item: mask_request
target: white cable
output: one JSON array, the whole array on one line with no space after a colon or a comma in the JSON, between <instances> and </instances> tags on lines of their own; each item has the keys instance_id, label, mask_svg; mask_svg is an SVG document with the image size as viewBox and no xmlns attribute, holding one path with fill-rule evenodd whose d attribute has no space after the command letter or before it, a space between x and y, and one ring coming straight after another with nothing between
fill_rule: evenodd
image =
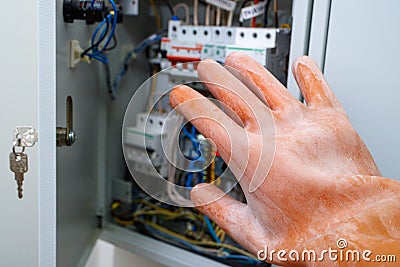
<instances>
[{"instance_id":1,"label":"white cable","mask_svg":"<svg viewBox=\"0 0 400 267\"><path fill-rule=\"evenodd\" d=\"M185 11L185 22L186 24L190 24L190 9L188 4L184 3L180 3L176 4L173 8L174 14L177 14L177 11L180 9L178 8L183 8Z\"/></svg>"},{"instance_id":2,"label":"white cable","mask_svg":"<svg viewBox=\"0 0 400 267\"><path fill-rule=\"evenodd\" d=\"M210 14L211 6L208 4L207 3L205 14L205 25L208 26L210 25Z\"/></svg>"},{"instance_id":3,"label":"white cable","mask_svg":"<svg viewBox=\"0 0 400 267\"><path fill-rule=\"evenodd\" d=\"M196 26L198 26L198 7L199 3L198 0L194 0L193 15L193 24Z\"/></svg>"},{"instance_id":4,"label":"white cable","mask_svg":"<svg viewBox=\"0 0 400 267\"><path fill-rule=\"evenodd\" d=\"M191 204L190 200L189 200L183 196L177 191L175 187L176 185L175 180L176 168L173 164L177 164L176 160L177 150L179 146L178 142L179 138L179 133L182 124L184 120L184 116L178 115L178 119L176 123L177 127L171 132L171 137L170 148L169 150L171 154L168 158L172 161L168 163L168 179L169 183L167 183L167 192L169 199L178 205L183 206L187 206Z\"/></svg>"},{"instance_id":5,"label":"white cable","mask_svg":"<svg viewBox=\"0 0 400 267\"><path fill-rule=\"evenodd\" d=\"M227 25L229 27L233 26L232 25L233 17L233 14L234 16L233 11L230 11L228 16Z\"/></svg>"},{"instance_id":6,"label":"white cable","mask_svg":"<svg viewBox=\"0 0 400 267\"><path fill-rule=\"evenodd\" d=\"M221 20L221 8L218 7L216 10L216 26L220 26Z\"/></svg>"}]
</instances>

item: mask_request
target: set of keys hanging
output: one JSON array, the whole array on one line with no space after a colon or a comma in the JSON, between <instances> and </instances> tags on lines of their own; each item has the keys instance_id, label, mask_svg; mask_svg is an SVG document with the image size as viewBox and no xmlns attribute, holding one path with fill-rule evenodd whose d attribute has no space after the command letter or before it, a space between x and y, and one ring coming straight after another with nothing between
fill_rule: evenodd
<instances>
[{"instance_id":1,"label":"set of keys hanging","mask_svg":"<svg viewBox=\"0 0 400 267\"><path fill-rule=\"evenodd\" d=\"M24 175L28 170L28 157L26 153L25 154L26 147L32 147L38 141L38 136L36 130L32 127L17 127L14 131L12 151L9 156L10 164L10 169L14 174L16 183L17 183L18 196L20 199L23 197L22 188L24 179Z\"/></svg>"},{"instance_id":2,"label":"set of keys hanging","mask_svg":"<svg viewBox=\"0 0 400 267\"><path fill-rule=\"evenodd\" d=\"M27 147L33 147L38 140L38 133L33 127L29 126L20 126L15 128L13 136L13 144L12 151L9 156L10 169L14 174L16 183L17 183L18 196L20 199L23 198L23 189L24 175L28 170L28 157L25 151ZM75 142L76 138L76 134L73 130L73 102L71 96L67 96L66 101L66 127L56 127L56 143L57 147L67 146L71 146Z\"/></svg>"}]
</instances>

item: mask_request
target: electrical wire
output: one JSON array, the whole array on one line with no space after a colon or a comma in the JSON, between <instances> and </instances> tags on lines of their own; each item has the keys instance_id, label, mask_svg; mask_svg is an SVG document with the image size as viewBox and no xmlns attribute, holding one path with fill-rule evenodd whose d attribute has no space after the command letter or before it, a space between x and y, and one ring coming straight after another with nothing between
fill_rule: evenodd
<instances>
[{"instance_id":1,"label":"electrical wire","mask_svg":"<svg viewBox=\"0 0 400 267\"><path fill-rule=\"evenodd\" d=\"M127 72L129 65L132 60L132 59L136 58L137 54L144 50L147 47L155 42L161 41L161 37L159 33L155 33L157 34L153 34L145 39L137 46L126 55L124 60L123 65L119 73L115 78L113 84L113 91L117 92L121 81Z\"/></svg>"},{"instance_id":2,"label":"electrical wire","mask_svg":"<svg viewBox=\"0 0 400 267\"><path fill-rule=\"evenodd\" d=\"M178 205L187 206L191 204L191 202L179 193L176 189L175 179L176 169L173 164L176 164L176 156L177 152L179 136L180 127L183 123L184 117L180 115L177 115L178 117L176 124L179 127L175 127L171 132L172 140L170 143L169 151L170 153L169 157L166 157L172 159L168 163L168 177L167 190L167 194L170 200L174 202Z\"/></svg>"},{"instance_id":3,"label":"electrical wire","mask_svg":"<svg viewBox=\"0 0 400 267\"><path fill-rule=\"evenodd\" d=\"M212 228L211 222L208 217L204 215L204 220L207 226L210 233L213 238L217 243L221 243L221 241L216 234L213 227Z\"/></svg>"},{"instance_id":4,"label":"electrical wire","mask_svg":"<svg viewBox=\"0 0 400 267\"><path fill-rule=\"evenodd\" d=\"M277 28L279 28L278 13L278 1L276 0L274 0L274 10L275 26Z\"/></svg>"},{"instance_id":5,"label":"electrical wire","mask_svg":"<svg viewBox=\"0 0 400 267\"><path fill-rule=\"evenodd\" d=\"M174 16L176 14L173 8L169 2L167 1L169 0L162 0L169 10L171 14L171 16Z\"/></svg>"},{"instance_id":6,"label":"electrical wire","mask_svg":"<svg viewBox=\"0 0 400 267\"><path fill-rule=\"evenodd\" d=\"M113 100L114 99L116 98L116 93L111 84L111 75L109 65L107 61L106 63L104 63L105 68L106 72L106 82L108 90L108 92Z\"/></svg>"},{"instance_id":7,"label":"electrical wire","mask_svg":"<svg viewBox=\"0 0 400 267\"><path fill-rule=\"evenodd\" d=\"M156 5L154 0L149 0L149 2L151 6L156 20L157 27L160 31L162 29L162 25L160 16L158 10L157 5Z\"/></svg>"},{"instance_id":8,"label":"electrical wire","mask_svg":"<svg viewBox=\"0 0 400 267\"><path fill-rule=\"evenodd\" d=\"M252 28L256 27L256 19L257 19L255 16L253 19L252 17L251 26L252 27L254 27ZM259 4L258 3L259 1L258 0L254 0L253 5Z\"/></svg>"},{"instance_id":9,"label":"electrical wire","mask_svg":"<svg viewBox=\"0 0 400 267\"><path fill-rule=\"evenodd\" d=\"M225 256L220 257L226 259L230 259L241 260L243 263L248 264L260 264L260 261L257 260L253 258L247 257L249 256L239 255L228 255L226 256Z\"/></svg>"},{"instance_id":10,"label":"electrical wire","mask_svg":"<svg viewBox=\"0 0 400 267\"><path fill-rule=\"evenodd\" d=\"M217 226L218 227L215 227L219 229L215 231L217 236L221 241L222 242L226 241L225 240L225 232Z\"/></svg>"},{"instance_id":11,"label":"electrical wire","mask_svg":"<svg viewBox=\"0 0 400 267\"><path fill-rule=\"evenodd\" d=\"M145 229L153 235L162 240L169 242L173 241L175 243L186 246L188 248L189 248L194 251L199 252L206 254L211 254L209 253L216 254L217 258L228 259L232 259L239 260L244 263L247 264L260 264L261 262L253 258L243 255L234 255L230 254L226 255L220 255L221 253L221 249L212 249L201 247L197 245L192 244L176 237L172 236L151 227L147 225L144 225Z\"/></svg>"},{"instance_id":12,"label":"electrical wire","mask_svg":"<svg viewBox=\"0 0 400 267\"><path fill-rule=\"evenodd\" d=\"M146 221L140 219L137 221L152 227L154 231L154 229L159 231L172 237L174 237L180 240L191 244L192 245L199 245L212 247L216 247L228 249L235 252L253 259L256 259L255 256L244 250L232 245L224 243L219 243L211 241L205 240L199 241L190 239L180 234L174 232L166 228L152 222Z\"/></svg>"},{"instance_id":13,"label":"electrical wire","mask_svg":"<svg viewBox=\"0 0 400 267\"><path fill-rule=\"evenodd\" d=\"M215 180L215 159L213 159L210 165L210 183L213 183Z\"/></svg>"},{"instance_id":14,"label":"electrical wire","mask_svg":"<svg viewBox=\"0 0 400 267\"><path fill-rule=\"evenodd\" d=\"M116 25L117 25L118 10L114 0L108 0L112 6L112 10L99 24L94 31L91 39L91 43L90 47L86 49L81 53L81 58L86 56L90 59L94 59L97 60L105 65L106 77L106 82L108 90L113 100L115 97L115 93L111 84L111 76L107 56L102 53L114 49L117 45L117 40L115 36ZM114 43L113 46L109 47L112 39ZM103 48L98 47L104 42ZM94 5L94 0L93 0L91 4ZM109 28L111 23L111 29Z\"/></svg>"},{"instance_id":15,"label":"electrical wire","mask_svg":"<svg viewBox=\"0 0 400 267\"><path fill-rule=\"evenodd\" d=\"M215 25L218 26L220 26L221 20L221 8L217 7L216 12L216 21Z\"/></svg>"},{"instance_id":16,"label":"electrical wire","mask_svg":"<svg viewBox=\"0 0 400 267\"><path fill-rule=\"evenodd\" d=\"M198 10L199 0L194 0L193 11L193 24L196 26L198 26Z\"/></svg>"},{"instance_id":17,"label":"electrical wire","mask_svg":"<svg viewBox=\"0 0 400 267\"><path fill-rule=\"evenodd\" d=\"M96 41L95 42L96 37L101 25L108 22L110 23L111 21L111 30L106 41L105 42L104 46L100 49L96 46L92 49L93 53L87 53L85 54L89 56L89 58L94 58L104 63L104 62L108 62L108 59L100 54L105 51L108 47L108 46L112 39L115 32L116 26L117 24L118 10L113 0L108 0L111 4L113 9L107 17L100 23L99 27L97 27L92 37L91 43L92 47Z\"/></svg>"},{"instance_id":18,"label":"electrical wire","mask_svg":"<svg viewBox=\"0 0 400 267\"><path fill-rule=\"evenodd\" d=\"M209 4L207 4L205 14L205 25L208 26L210 25L210 17L211 5Z\"/></svg>"},{"instance_id":19,"label":"electrical wire","mask_svg":"<svg viewBox=\"0 0 400 267\"><path fill-rule=\"evenodd\" d=\"M215 25L216 23L216 7L212 5L211 4L210 13L210 25Z\"/></svg>"},{"instance_id":20,"label":"electrical wire","mask_svg":"<svg viewBox=\"0 0 400 267\"><path fill-rule=\"evenodd\" d=\"M94 34L100 30L105 24L106 26L106 27L103 31L100 37L96 42L86 49L81 53L81 57L83 57L87 55L87 53L96 47L102 42L103 42L106 37L109 30L109 24L108 20L105 20L105 23L104 21L99 24L94 33Z\"/></svg>"},{"instance_id":21,"label":"electrical wire","mask_svg":"<svg viewBox=\"0 0 400 267\"><path fill-rule=\"evenodd\" d=\"M153 107L154 103L154 96L156 89L156 85L158 76L157 73L158 72L155 68L151 67L153 68L151 79L151 83L149 99L148 104L148 111L150 112Z\"/></svg>"},{"instance_id":22,"label":"electrical wire","mask_svg":"<svg viewBox=\"0 0 400 267\"><path fill-rule=\"evenodd\" d=\"M233 11L229 11L229 13L227 21L227 27L231 27L232 25L232 24L234 13Z\"/></svg>"},{"instance_id":23,"label":"electrical wire","mask_svg":"<svg viewBox=\"0 0 400 267\"><path fill-rule=\"evenodd\" d=\"M113 44L112 46L105 49L105 51L110 51L116 48L118 44L117 38L115 32L113 36L112 35Z\"/></svg>"},{"instance_id":24,"label":"electrical wire","mask_svg":"<svg viewBox=\"0 0 400 267\"><path fill-rule=\"evenodd\" d=\"M174 14L179 14L177 13L179 9L179 8L183 8L185 11L185 22L186 24L190 24L190 8L188 4L181 2L183 3L179 3L173 7L173 10Z\"/></svg>"},{"instance_id":25,"label":"electrical wire","mask_svg":"<svg viewBox=\"0 0 400 267\"><path fill-rule=\"evenodd\" d=\"M264 27L267 27L268 23L268 14L269 8L271 1L272 0L266 0L267 2L265 6L264 22Z\"/></svg>"}]
</instances>

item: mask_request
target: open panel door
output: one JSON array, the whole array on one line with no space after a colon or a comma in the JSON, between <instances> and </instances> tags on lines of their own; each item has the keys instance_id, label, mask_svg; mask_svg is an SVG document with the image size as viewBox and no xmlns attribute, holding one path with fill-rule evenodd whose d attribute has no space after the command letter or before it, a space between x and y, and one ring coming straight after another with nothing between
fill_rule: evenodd
<instances>
[{"instance_id":1,"label":"open panel door","mask_svg":"<svg viewBox=\"0 0 400 267\"><path fill-rule=\"evenodd\" d=\"M105 122L104 110L106 106L98 89L98 80L102 79L97 76L101 71L94 65L82 64L76 69L69 68L69 52L70 41L74 39L88 40L88 29L93 30L82 22L85 27L77 27L71 24L64 23L62 11L63 1L59 0L56 4L56 101L57 127L66 127L66 100L68 96L72 97L73 129L76 134L76 141L70 146L57 147L57 234L57 267L79 266L83 265L93 246L97 237L96 232L99 224L97 216L97 185L98 177L104 174L103 169L104 165L99 158L100 151L105 145L105 141L101 139L106 129L100 129L100 125Z\"/></svg>"}]
</instances>

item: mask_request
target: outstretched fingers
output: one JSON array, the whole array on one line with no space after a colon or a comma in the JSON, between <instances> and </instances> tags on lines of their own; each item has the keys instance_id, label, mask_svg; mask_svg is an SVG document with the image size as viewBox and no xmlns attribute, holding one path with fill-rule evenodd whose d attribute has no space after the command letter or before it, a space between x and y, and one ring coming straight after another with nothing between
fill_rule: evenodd
<instances>
[{"instance_id":1,"label":"outstretched fingers","mask_svg":"<svg viewBox=\"0 0 400 267\"><path fill-rule=\"evenodd\" d=\"M241 80L253 93L273 110L282 110L294 105L300 106L300 102L296 100L282 84L264 67L253 59L246 55L241 53L232 53L227 58L225 64L228 70Z\"/></svg>"},{"instance_id":2,"label":"outstretched fingers","mask_svg":"<svg viewBox=\"0 0 400 267\"><path fill-rule=\"evenodd\" d=\"M189 87L181 84L173 89L170 94L170 101L171 105L176 111L180 113L202 133L206 138L210 138L215 144L218 150L225 162L230 162L231 156L240 155L237 147L232 145L232 140L246 140L247 138L245 131L226 114L212 102L199 93Z\"/></svg>"},{"instance_id":3,"label":"outstretched fingers","mask_svg":"<svg viewBox=\"0 0 400 267\"><path fill-rule=\"evenodd\" d=\"M217 223L219 227L223 229L229 236L241 244L245 248L254 254L265 246L267 242L271 242L274 240L269 240L259 237L266 237L264 226L260 225L258 219L253 214L250 208L245 204L234 199L212 184L198 184L191 190L191 198L195 206L203 213L212 220Z\"/></svg>"},{"instance_id":4,"label":"outstretched fingers","mask_svg":"<svg viewBox=\"0 0 400 267\"><path fill-rule=\"evenodd\" d=\"M302 56L297 59L293 64L292 69L293 74L302 93L308 106L311 107L323 108L324 107L331 107L343 110L342 106L330 88L325 79L321 71L314 60L313 60L307 56Z\"/></svg>"},{"instance_id":5,"label":"outstretched fingers","mask_svg":"<svg viewBox=\"0 0 400 267\"><path fill-rule=\"evenodd\" d=\"M227 113L234 119L236 115L240 118L240 122L246 130L253 132L260 133L260 124L262 124L262 118L265 113L269 112L267 107L239 80L231 73L218 63L212 60L205 60L200 62L197 69L198 71L200 81L209 89L214 96L228 107Z\"/></svg>"}]
</instances>

